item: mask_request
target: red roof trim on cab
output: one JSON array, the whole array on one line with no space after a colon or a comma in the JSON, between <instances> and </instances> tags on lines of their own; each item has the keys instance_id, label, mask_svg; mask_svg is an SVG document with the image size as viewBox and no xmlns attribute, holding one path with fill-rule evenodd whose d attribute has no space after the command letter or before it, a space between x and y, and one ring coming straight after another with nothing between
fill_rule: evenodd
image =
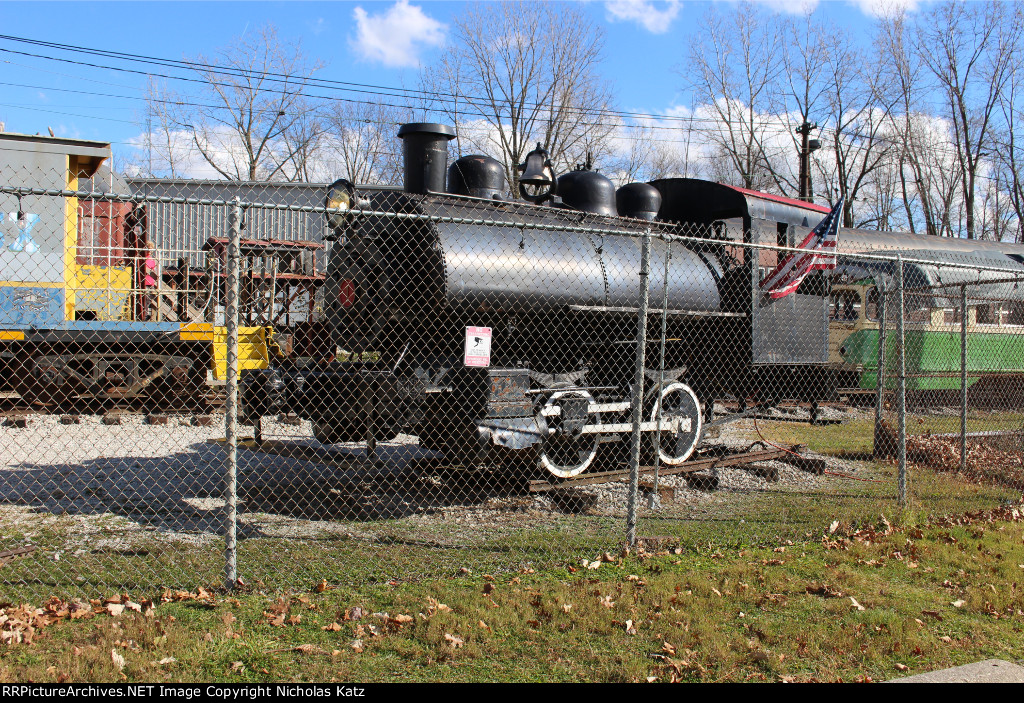
<instances>
[{"instance_id":1,"label":"red roof trim on cab","mask_svg":"<svg viewBox=\"0 0 1024 703\"><path fill-rule=\"evenodd\" d=\"M794 199L762 192L724 184L719 184L742 194L780 203L825 214L829 213L832 210L826 206L809 203Z\"/></svg>"}]
</instances>

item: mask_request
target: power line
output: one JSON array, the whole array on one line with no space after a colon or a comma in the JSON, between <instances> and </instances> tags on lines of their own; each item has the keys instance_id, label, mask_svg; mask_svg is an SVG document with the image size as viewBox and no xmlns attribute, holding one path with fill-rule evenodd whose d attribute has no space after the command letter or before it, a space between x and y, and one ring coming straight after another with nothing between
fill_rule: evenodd
<instances>
[{"instance_id":1,"label":"power line","mask_svg":"<svg viewBox=\"0 0 1024 703\"><path fill-rule=\"evenodd\" d=\"M0 39L64 51L72 51L89 55L168 68L210 72L214 74L236 77L262 77L276 83L300 82L304 85L385 97L408 97L415 94L424 99L455 98L464 100L478 111L465 110L464 115L486 119L496 118L491 112L484 112L472 100L486 101L485 99L439 91L405 89L266 71L251 71L240 68L193 61L176 60L79 46L0 34ZM671 115L592 108L569 108L569 111L584 115L595 115L607 117L679 122L679 126L640 124L634 126L644 130L682 130L685 122L692 129L693 123L721 125L719 118ZM204 85L230 85L211 80L145 71L119 66L112 66L4 48L0 48L4 52L57 62ZM178 106L218 110L231 110L229 106L204 104L192 101L132 96L36 86L23 86L43 90L56 90L116 99L140 100ZM271 87L261 89L267 92L375 106L410 109L411 105L345 98L334 95L322 95ZM788 134L789 126L779 120L762 120L741 123L745 129L772 128ZM899 145L894 138L843 131L846 135ZM594 121L585 126L619 129L629 126L621 122L610 123ZM89 119L90 116L58 112L41 108L24 107L39 111ZM946 156L955 156L956 152L946 147L931 149ZM647 138L651 142L679 144L679 140L662 140ZM137 124L125 120L97 117L96 119ZM270 112L277 108L269 108L258 112ZM835 128L822 129L836 134ZM992 177L980 175L985 179L996 180Z\"/></svg>"}]
</instances>

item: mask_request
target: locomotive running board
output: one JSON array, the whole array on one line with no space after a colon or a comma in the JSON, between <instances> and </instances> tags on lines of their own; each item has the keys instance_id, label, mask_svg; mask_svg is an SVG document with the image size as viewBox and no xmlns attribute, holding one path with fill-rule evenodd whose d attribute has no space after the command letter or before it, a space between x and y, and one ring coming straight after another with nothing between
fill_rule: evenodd
<instances>
[{"instance_id":1,"label":"locomotive running board","mask_svg":"<svg viewBox=\"0 0 1024 703\"><path fill-rule=\"evenodd\" d=\"M648 313L652 315L664 314L677 317L721 317L742 318L747 317L747 313L739 313L715 311L709 311L674 309L648 308ZM635 307L568 305L569 309L576 312L596 312L626 314L635 314L639 312L639 308Z\"/></svg>"}]
</instances>

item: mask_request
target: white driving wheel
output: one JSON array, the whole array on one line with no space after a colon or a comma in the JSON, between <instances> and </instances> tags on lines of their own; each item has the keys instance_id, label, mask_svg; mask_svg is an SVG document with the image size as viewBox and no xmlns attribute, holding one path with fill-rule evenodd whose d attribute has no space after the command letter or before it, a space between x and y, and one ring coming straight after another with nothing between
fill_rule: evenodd
<instances>
[{"instance_id":1,"label":"white driving wheel","mask_svg":"<svg viewBox=\"0 0 1024 703\"><path fill-rule=\"evenodd\" d=\"M581 432L585 425L600 425L599 414L588 412L595 399L585 390L553 391L540 407L538 425L549 427L549 433L540 446L539 463L542 468L557 478L571 478L584 472L593 464L597 455L600 438L599 432Z\"/></svg>"},{"instance_id":2,"label":"white driving wheel","mask_svg":"<svg viewBox=\"0 0 1024 703\"><path fill-rule=\"evenodd\" d=\"M700 438L703 424L701 407L695 392L687 385L675 380L664 385L656 397L649 410L649 420L657 422L660 410L662 427L674 422L675 428L647 434L647 442L650 455L648 461L653 460L656 449L661 464L675 466L684 463L695 450Z\"/></svg>"}]
</instances>

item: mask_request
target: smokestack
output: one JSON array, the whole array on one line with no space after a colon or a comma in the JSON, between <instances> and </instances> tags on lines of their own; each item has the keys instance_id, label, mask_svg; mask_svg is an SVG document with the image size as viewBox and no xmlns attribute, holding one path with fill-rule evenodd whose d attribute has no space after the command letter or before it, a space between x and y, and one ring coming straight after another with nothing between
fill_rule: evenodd
<instances>
[{"instance_id":1,"label":"smokestack","mask_svg":"<svg viewBox=\"0 0 1024 703\"><path fill-rule=\"evenodd\" d=\"M397 134L403 141L404 175L404 188L406 192L422 194L429 192L443 193L446 189L446 178L448 142L456 136L454 129L446 125L434 123L409 123L401 126Z\"/></svg>"}]
</instances>

